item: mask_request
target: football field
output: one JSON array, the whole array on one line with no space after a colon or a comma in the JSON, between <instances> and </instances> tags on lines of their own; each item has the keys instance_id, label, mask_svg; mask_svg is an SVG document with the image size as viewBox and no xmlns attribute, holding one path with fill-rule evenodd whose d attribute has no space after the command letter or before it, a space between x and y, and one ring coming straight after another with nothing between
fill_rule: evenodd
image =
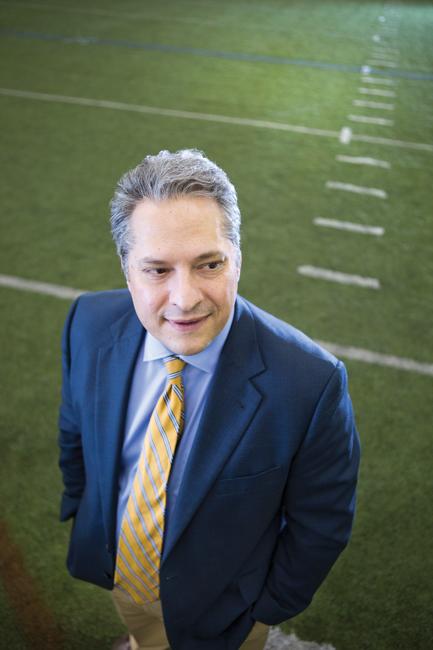
<instances>
[{"instance_id":1,"label":"football field","mask_svg":"<svg viewBox=\"0 0 433 650\"><path fill-rule=\"evenodd\" d=\"M307 611L282 626L304 640L331 644L338 650L427 650L433 647L433 119L433 5L428 1L278 0L94 0L0 1L1 231L0 287L2 396L0 406L2 452L0 543L0 593L1 647L17 649L104 650L121 630L108 593L69 577L64 565L70 526L57 523L61 484L57 461L57 414L60 392L60 333L73 294L120 287L125 284L109 233L108 204L119 176L149 153L195 146L226 170L237 189L242 216L243 263L240 292L251 301L298 327L346 362L363 451L357 515L352 541Z\"/></svg>"}]
</instances>

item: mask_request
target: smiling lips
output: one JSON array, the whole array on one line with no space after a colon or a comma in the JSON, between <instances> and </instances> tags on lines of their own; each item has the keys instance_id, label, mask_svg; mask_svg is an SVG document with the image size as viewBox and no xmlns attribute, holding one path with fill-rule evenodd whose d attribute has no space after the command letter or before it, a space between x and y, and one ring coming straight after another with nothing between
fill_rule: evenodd
<instances>
[{"instance_id":1,"label":"smiling lips","mask_svg":"<svg viewBox=\"0 0 433 650\"><path fill-rule=\"evenodd\" d=\"M168 318L166 317L167 322L175 329L180 332L188 332L193 331L199 328L203 322L207 319L209 315L205 315L197 318L186 320L179 320Z\"/></svg>"}]
</instances>

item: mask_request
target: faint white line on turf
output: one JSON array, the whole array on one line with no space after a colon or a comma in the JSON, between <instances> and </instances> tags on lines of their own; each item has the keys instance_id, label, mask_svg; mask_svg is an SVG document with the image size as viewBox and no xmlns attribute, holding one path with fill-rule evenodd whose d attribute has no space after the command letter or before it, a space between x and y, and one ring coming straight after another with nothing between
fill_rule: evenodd
<instances>
[{"instance_id":1,"label":"faint white line on turf","mask_svg":"<svg viewBox=\"0 0 433 650\"><path fill-rule=\"evenodd\" d=\"M378 17L378 21L383 23L387 21L386 20L385 16L382 15Z\"/></svg>"},{"instance_id":2,"label":"faint white line on turf","mask_svg":"<svg viewBox=\"0 0 433 650\"><path fill-rule=\"evenodd\" d=\"M383 56L384 59L392 57L398 57L400 53L399 54L399 50L390 48L375 48L372 53L372 58L376 58L380 59Z\"/></svg>"},{"instance_id":3,"label":"faint white line on turf","mask_svg":"<svg viewBox=\"0 0 433 650\"><path fill-rule=\"evenodd\" d=\"M372 158L370 157L358 157L343 155L337 155L336 158L337 161L346 163L364 165L380 167L388 169L391 167L390 163L386 161Z\"/></svg>"},{"instance_id":4,"label":"faint white line on turf","mask_svg":"<svg viewBox=\"0 0 433 650\"><path fill-rule=\"evenodd\" d=\"M0 275L0 286L43 294L50 295L64 299L74 299L81 295L84 291L63 286L24 279L19 277L6 275Z\"/></svg>"},{"instance_id":5,"label":"faint white line on turf","mask_svg":"<svg viewBox=\"0 0 433 650\"><path fill-rule=\"evenodd\" d=\"M352 103L354 106L361 107L379 109L387 110L391 111L394 110L395 106L394 104L364 100L355 99Z\"/></svg>"},{"instance_id":6,"label":"faint white line on turf","mask_svg":"<svg viewBox=\"0 0 433 650\"><path fill-rule=\"evenodd\" d=\"M366 277L344 273L328 269L321 268L308 265L298 266L297 270L299 274L316 279L322 279L343 284L353 285L365 288L380 289L380 283L378 279L374 278Z\"/></svg>"},{"instance_id":7,"label":"faint white line on turf","mask_svg":"<svg viewBox=\"0 0 433 650\"><path fill-rule=\"evenodd\" d=\"M382 86L395 86L395 82L394 79L387 79L383 77L362 77L361 81L365 84L382 84Z\"/></svg>"},{"instance_id":8,"label":"faint white line on turf","mask_svg":"<svg viewBox=\"0 0 433 650\"><path fill-rule=\"evenodd\" d=\"M426 151L433 153L433 144L416 143L373 136L365 135L358 135L352 134L352 141L367 142L373 144L380 144L389 146L393 146L411 149Z\"/></svg>"},{"instance_id":9,"label":"faint white line on turf","mask_svg":"<svg viewBox=\"0 0 433 650\"><path fill-rule=\"evenodd\" d=\"M405 358L373 352L369 350L347 346L343 346L318 340L317 343L325 348L333 354L341 357L376 365L394 368L411 372L433 376L433 364L419 362L411 359Z\"/></svg>"},{"instance_id":10,"label":"faint white line on turf","mask_svg":"<svg viewBox=\"0 0 433 650\"><path fill-rule=\"evenodd\" d=\"M395 68L399 65L397 63L392 61L376 60L369 60L368 63L371 67L382 67Z\"/></svg>"},{"instance_id":11,"label":"faint white line on turf","mask_svg":"<svg viewBox=\"0 0 433 650\"><path fill-rule=\"evenodd\" d=\"M397 57L397 53L393 53L385 50L381 51L376 50L371 53L373 59L387 61L392 60L390 61L395 61Z\"/></svg>"},{"instance_id":12,"label":"faint white line on turf","mask_svg":"<svg viewBox=\"0 0 433 650\"><path fill-rule=\"evenodd\" d=\"M224 116L163 109L138 105L68 96L56 95L48 95L44 93L39 93L0 88L0 96L14 97L76 105L141 113L200 120L233 124L243 126L251 126L257 128L303 133L308 135L341 138L342 131L329 131L268 121L228 117ZM360 135L356 136L352 134L350 139L372 143L433 152L433 144L416 143L377 137Z\"/></svg>"},{"instance_id":13,"label":"faint white line on turf","mask_svg":"<svg viewBox=\"0 0 433 650\"><path fill-rule=\"evenodd\" d=\"M351 121L362 123L371 124L383 126L394 126L394 121L386 118L365 116L350 114L346 117Z\"/></svg>"},{"instance_id":14,"label":"faint white line on turf","mask_svg":"<svg viewBox=\"0 0 433 650\"><path fill-rule=\"evenodd\" d=\"M386 97L391 97L395 98L396 97L396 93L394 91L390 90L371 88L367 88L362 87L358 88L359 93L367 95L372 95Z\"/></svg>"},{"instance_id":15,"label":"faint white line on turf","mask_svg":"<svg viewBox=\"0 0 433 650\"><path fill-rule=\"evenodd\" d=\"M369 74L371 71L371 67L367 65L363 65L361 68L361 73L364 74Z\"/></svg>"},{"instance_id":16,"label":"faint white line on turf","mask_svg":"<svg viewBox=\"0 0 433 650\"><path fill-rule=\"evenodd\" d=\"M352 130L348 127L343 127L340 132L339 137L339 141L343 144L349 144L351 140L352 134Z\"/></svg>"},{"instance_id":17,"label":"faint white line on turf","mask_svg":"<svg viewBox=\"0 0 433 650\"><path fill-rule=\"evenodd\" d=\"M362 224L331 219L318 217L313 220L314 225L326 227L353 232L361 234L366 234L376 236L383 236L384 232L384 228L376 226L367 226Z\"/></svg>"},{"instance_id":18,"label":"faint white line on turf","mask_svg":"<svg viewBox=\"0 0 433 650\"><path fill-rule=\"evenodd\" d=\"M377 42L375 43L381 42L381 38L380 35L376 34L372 36L372 37L373 42Z\"/></svg>"},{"instance_id":19,"label":"faint white line on turf","mask_svg":"<svg viewBox=\"0 0 433 650\"><path fill-rule=\"evenodd\" d=\"M327 644L320 645L315 642L302 641L294 634L286 635L277 627L271 627L268 636L264 650L314 650L336 650L333 645Z\"/></svg>"},{"instance_id":20,"label":"faint white line on turf","mask_svg":"<svg viewBox=\"0 0 433 650\"><path fill-rule=\"evenodd\" d=\"M326 181L326 188L330 189L346 191L354 193L372 196L382 199L387 199L387 193L383 190L375 188L361 186L335 181Z\"/></svg>"},{"instance_id":21,"label":"faint white line on turf","mask_svg":"<svg viewBox=\"0 0 433 650\"><path fill-rule=\"evenodd\" d=\"M393 367L404 370L420 374L433 375L433 364L424 363L409 359L388 355L350 346L342 346L338 344L316 340L317 342L335 355L381 366ZM54 296L60 298L74 299L84 292L74 288L27 280L13 276L0 275L0 285L10 288Z\"/></svg>"},{"instance_id":22,"label":"faint white line on turf","mask_svg":"<svg viewBox=\"0 0 433 650\"><path fill-rule=\"evenodd\" d=\"M340 132L269 121L195 112L146 106L113 101L90 99L81 97L57 95L27 91L23 91L0 88L0 95L53 102L100 108L119 110L185 119L189 119L269 129L327 137L338 137Z\"/></svg>"}]
</instances>

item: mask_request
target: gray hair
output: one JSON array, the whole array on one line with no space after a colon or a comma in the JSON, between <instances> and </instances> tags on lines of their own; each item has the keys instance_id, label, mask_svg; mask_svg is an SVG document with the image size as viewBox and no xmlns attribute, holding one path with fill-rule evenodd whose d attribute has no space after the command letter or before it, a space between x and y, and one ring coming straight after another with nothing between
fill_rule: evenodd
<instances>
[{"instance_id":1,"label":"gray hair","mask_svg":"<svg viewBox=\"0 0 433 650\"><path fill-rule=\"evenodd\" d=\"M111 202L111 232L126 278L128 273L128 258L133 242L129 226L129 219L137 204L144 199L159 201L188 195L213 198L222 209L222 234L233 243L237 250L237 261L240 265L240 224L241 220L236 191L225 172L200 151L195 149L184 149L173 153L165 150L161 151L156 155L148 155L133 169L125 173L118 182L114 196Z\"/></svg>"}]
</instances>

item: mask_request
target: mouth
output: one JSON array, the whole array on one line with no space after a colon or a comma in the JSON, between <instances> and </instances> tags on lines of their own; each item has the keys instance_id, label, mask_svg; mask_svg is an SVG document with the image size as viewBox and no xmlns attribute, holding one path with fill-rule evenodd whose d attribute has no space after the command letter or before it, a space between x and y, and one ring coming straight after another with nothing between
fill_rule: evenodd
<instances>
[{"instance_id":1,"label":"mouth","mask_svg":"<svg viewBox=\"0 0 433 650\"><path fill-rule=\"evenodd\" d=\"M179 319L165 318L169 325L179 332L191 332L196 330L200 328L202 324L210 315L204 315L206 316L197 317L193 319Z\"/></svg>"}]
</instances>

